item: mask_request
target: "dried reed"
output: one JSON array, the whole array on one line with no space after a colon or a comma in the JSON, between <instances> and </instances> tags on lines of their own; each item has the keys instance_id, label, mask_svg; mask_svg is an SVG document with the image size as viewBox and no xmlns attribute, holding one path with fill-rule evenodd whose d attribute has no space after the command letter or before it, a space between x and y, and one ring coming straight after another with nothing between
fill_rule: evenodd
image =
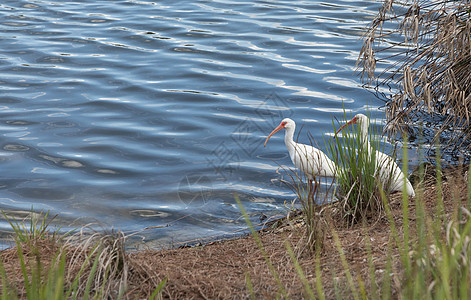
<instances>
[{"instance_id":1,"label":"dried reed","mask_svg":"<svg viewBox=\"0 0 471 300\"><path fill-rule=\"evenodd\" d=\"M448 1L431 1L395 2L391 0L386 0L367 30L357 63L363 81L369 84L374 82L378 85L395 85L398 89L386 103L386 116L389 124L386 128L390 136L407 129L407 124L427 117L438 129L435 133L435 142L444 131L450 138L441 142L452 150L471 149L471 129L469 125L471 117L471 4L468 0Z\"/></svg>"}]
</instances>

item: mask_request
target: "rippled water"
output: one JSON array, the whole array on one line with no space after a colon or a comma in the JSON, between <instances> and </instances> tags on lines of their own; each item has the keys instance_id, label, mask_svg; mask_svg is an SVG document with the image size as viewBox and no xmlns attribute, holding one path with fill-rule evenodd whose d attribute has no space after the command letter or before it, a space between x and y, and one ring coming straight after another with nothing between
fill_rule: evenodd
<instances>
[{"instance_id":1,"label":"rippled water","mask_svg":"<svg viewBox=\"0 0 471 300\"><path fill-rule=\"evenodd\" d=\"M114 228L132 232L155 226L166 226L146 230L133 237L139 241L143 240L153 247L175 245L180 242L207 237L233 234L245 226L232 194L236 191L255 220L259 213L275 217L285 212L285 201L290 202L295 197L286 186L272 184L271 179L281 177L276 172L280 164L291 166L281 132L273 137L265 149L262 142L283 117L293 118L302 129L299 140L306 143L308 130L324 150L323 134L332 134L332 118L342 117L342 103L349 112L365 112L368 104L379 118L383 115L377 108L383 103L362 87L354 68L361 44L363 30L381 5L375 1L210 1L40 1L3 0L0 6L0 69L0 163L3 171L0 176L0 208L20 220L30 211L50 210L50 214L58 214L57 223L67 229L92 222L103 228ZM9 225L3 218L0 223L2 232L9 232Z\"/></svg>"}]
</instances>

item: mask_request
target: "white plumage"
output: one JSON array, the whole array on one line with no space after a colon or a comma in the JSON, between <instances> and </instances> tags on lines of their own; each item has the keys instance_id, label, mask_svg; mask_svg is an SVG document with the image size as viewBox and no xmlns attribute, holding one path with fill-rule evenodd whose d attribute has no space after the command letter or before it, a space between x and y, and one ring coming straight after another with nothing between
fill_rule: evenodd
<instances>
[{"instance_id":1,"label":"white plumage","mask_svg":"<svg viewBox=\"0 0 471 300\"><path fill-rule=\"evenodd\" d=\"M333 161L328 158L326 154L318 149L311 146L295 142L293 139L295 130L295 122L288 118L282 120L279 126L274 129L267 138L265 142L265 146L271 136L282 129L286 129L285 136L285 143L292 161L296 168L297 168L306 174L311 182L318 176L334 177L336 169Z\"/></svg>"},{"instance_id":2,"label":"white plumage","mask_svg":"<svg viewBox=\"0 0 471 300\"><path fill-rule=\"evenodd\" d=\"M402 171L391 157L377 150L376 149L375 158L375 163L376 171L379 172L379 178L384 185L390 184L390 191L402 191L404 188L404 182L405 180L406 191L409 196L416 196L412 185ZM359 124L360 128L360 133L363 139L362 143L367 153L371 155L372 149L368 139L368 117L362 114L357 114L353 119L349 121L340 128L337 133L347 126L353 124Z\"/></svg>"}]
</instances>

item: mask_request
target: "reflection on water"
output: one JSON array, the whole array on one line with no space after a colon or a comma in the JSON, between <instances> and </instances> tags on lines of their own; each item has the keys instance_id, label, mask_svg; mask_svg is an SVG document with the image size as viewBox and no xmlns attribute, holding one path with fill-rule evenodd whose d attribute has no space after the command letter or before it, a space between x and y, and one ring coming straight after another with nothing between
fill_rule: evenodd
<instances>
[{"instance_id":1,"label":"reflection on water","mask_svg":"<svg viewBox=\"0 0 471 300\"><path fill-rule=\"evenodd\" d=\"M362 88L354 72L363 28L377 11L379 2L337 0L329 3L298 1L229 2L223 0L162 3L146 1L97 1L65 2L7 0L0 3L1 67L0 126L0 161L3 171L0 180L0 208L19 221L32 209L36 212L51 210L51 215L59 214L54 223L66 230L91 222L104 229L114 228L135 234L129 243L134 245L144 241L154 248L202 238L239 234L245 226L233 196L235 191L255 221L261 213L269 217L282 215L295 196L285 185L273 183L271 179L283 176L280 165L292 166L280 134L264 149L263 143L268 133L286 116L298 122L299 141L306 143L308 131L323 148L323 136L332 133L332 118L343 116L342 105L350 112L364 112L366 106L372 107L374 115L381 116L381 111L374 110L383 104ZM10 232L8 223L1 219L2 232Z\"/></svg>"}]
</instances>

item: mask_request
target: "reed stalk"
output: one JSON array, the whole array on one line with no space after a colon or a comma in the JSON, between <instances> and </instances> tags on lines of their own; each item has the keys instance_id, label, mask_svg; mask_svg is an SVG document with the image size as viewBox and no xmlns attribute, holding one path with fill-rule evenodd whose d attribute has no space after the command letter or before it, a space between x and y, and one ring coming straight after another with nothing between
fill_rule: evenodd
<instances>
[{"instance_id":1,"label":"reed stalk","mask_svg":"<svg viewBox=\"0 0 471 300\"><path fill-rule=\"evenodd\" d=\"M368 27L363 39L363 45L357 63L363 81L369 84L393 86L392 95L386 97L386 117L388 121L387 131L391 136L412 129L410 125L425 120L437 129L433 134L437 142L442 133L446 132L448 137L439 141L451 151L471 150L471 71L471 18L468 0L449 1L445 0L433 1L411 0L404 2L385 0L377 15Z\"/></svg>"}]
</instances>

